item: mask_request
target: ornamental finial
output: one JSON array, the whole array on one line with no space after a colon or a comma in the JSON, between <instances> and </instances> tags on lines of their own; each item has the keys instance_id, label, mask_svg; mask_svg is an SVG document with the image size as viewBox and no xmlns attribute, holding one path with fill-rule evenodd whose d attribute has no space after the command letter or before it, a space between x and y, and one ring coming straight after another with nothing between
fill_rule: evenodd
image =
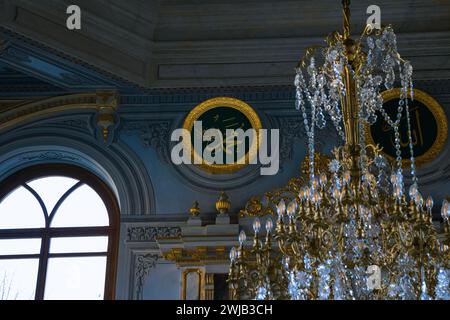
<instances>
[{"instance_id":1,"label":"ornamental finial","mask_svg":"<svg viewBox=\"0 0 450 320\"><path fill-rule=\"evenodd\" d=\"M224 214L228 212L231 206L231 203L227 194L223 191L222 191L220 196L216 203L215 203L217 211L220 213L218 214Z\"/></svg>"},{"instance_id":2,"label":"ornamental finial","mask_svg":"<svg viewBox=\"0 0 450 320\"><path fill-rule=\"evenodd\" d=\"M194 217L198 216L200 214L200 210L198 201L194 201L193 206L194 207L190 208L190 211L189 209L191 215Z\"/></svg>"}]
</instances>

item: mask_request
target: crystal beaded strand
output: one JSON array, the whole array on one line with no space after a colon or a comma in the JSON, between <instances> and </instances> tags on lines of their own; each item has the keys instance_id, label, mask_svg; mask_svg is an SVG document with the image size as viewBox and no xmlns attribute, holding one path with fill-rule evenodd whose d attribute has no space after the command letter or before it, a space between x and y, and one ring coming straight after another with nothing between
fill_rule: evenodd
<instances>
[{"instance_id":1,"label":"crystal beaded strand","mask_svg":"<svg viewBox=\"0 0 450 320\"><path fill-rule=\"evenodd\" d=\"M408 139L410 154L411 168L411 172L413 184L418 189L418 180L416 175L416 171L414 153L413 145L412 141L411 122L409 109L408 98L408 91L410 90L412 94L412 87L408 87L412 84L412 66L407 62L405 62L404 69L404 73L401 74L402 82L402 97L405 101L405 105L407 125L407 129ZM410 98L413 99L413 97Z\"/></svg>"},{"instance_id":2,"label":"crystal beaded strand","mask_svg":"<svg viewBox=\"0 0 450 320\"><path fill-rule=\"evenodd\" d=\"M366 151L365 132L365 126L364 122L365 121L360 118L358 122L358 126L360 138L360 148L361 146L360 155L360 166L363 174L366 173L367 168L366 165Z\"/></svg>"},{"instance_id":3,"label":"crystal beaded strand","mask_svg":"<svg viewBox=\"0 0 450 320\"><path fill-rule=\"evenodd\" d=\"M310 86L313 91L314 89L314 99L312 99L310 94L308 91L308 96L311 107L311 122L310 131L308 135L309 139L308 145L309 157L310 181L312 185L314 178L314 140L315 136L316 114L316 103L318 100L318 92L316 84L317 78L317 72L315 66L315 60L313 56L310 61L310 64L308 68L308 72L310 76Z\"/></svg>"},{"instance_id":4,"label":"crystal beaded strand","mask_svg":"<svg viewBox=\"0 0 450 320\"><path fill-rule=\"evenodd\" d=\"M309 155L309 159L310 179L311 183L313 182L314 178L314 149L315 145L314 144L315 132L314 127L315 129L315 106L313 103L311 107L312 108L311 112L312 120L311 118L311 123L310 132L308 133L309 139L308 147Z\"/></svg>"},{"instance_id":5,"label":"crystal beaded strand","mask_svg":"<svg viewBox=\"0 0 450 320\"><path fill-rule=\"evenodd\" d=\"M403 106L404 102L403 99L400 99L395 122L391 120L389 116L384 109L385 108L381 108L380 111L384 119L388 124L390 126L394 129L395 144L396 154L396 159L397 175L398 173L401 177L402 175L402 161L401 152L400 139L399 126L403 110Z\"/></svg>"},{"instance_id":6,"label":"crystal beaded strand","mask_svg":"<svg viewBox=\"0 0 450 320\"><path fill-rule=\"evenodd\" d=\"M310 163L310 177L312 177L314 172L314 140L313 142L314 136L314 109L311 113L312 119L311 124L311 128L310 128L305 104L302 98L303 98L302 93L302 88L304 93L307 97L309 102L313 102L309 92L306 87L304 78L303 77L302 72L300 68L297 68L297 74L295 80L295 85L297 89L297 105L299 105L301 110L304 123L305 129L308 139L308 152ZM315 103L311 103L312 107ZM312 167L311 164L311 158L312 160Z\"/></svg>"},{"instance_id":7,"label":"crystal beaded strand","mask_svg":"<svg viewBox=\"0 0 450 320\"><path fill-rule=\"evenodd\" d=\"M311 97L311 93L303 77L300 69L297 70L297 75L295 80L295 84L297 88L301 88L297 92L303 89L303 93L306 95L307 99L311 106L311 123L309 127L308 123L308 119L305 105L304 101L299 103L301 108L305 126L305 128L308 138L308 143L310 178L313 182L314 174L314 130L316 119L316 103L318 99L318 93L316 85L317 77L317 72L315 68L315 60L312 56L308 69L308 73L310 76L309 86L314 92L314 97L315 98ZM297 100L299 96L302 99L302 95L297 93Z\"/></svg>"}]
</instances>

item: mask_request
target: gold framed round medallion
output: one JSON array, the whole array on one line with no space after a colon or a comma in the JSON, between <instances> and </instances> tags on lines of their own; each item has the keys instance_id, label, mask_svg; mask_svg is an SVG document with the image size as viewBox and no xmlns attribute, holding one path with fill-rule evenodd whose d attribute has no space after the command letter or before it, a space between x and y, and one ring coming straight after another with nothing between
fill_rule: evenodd
<instances>
[{"instance_id":1,"label":"gold framed round medallion","mask_svg":"<svg viewBox=\"0 0 450 320\"><path fill-rule=\"evenodd\" d=\"M426 93L418 89L414 89L414 100L409 99L408 104L410 113L411 125L411 133L413 144L414 155L417 166L422 165L431 161L437 157L444 147L448 136L448 123L446 115L442 107L436 100ZM366 128L366 135L367 143L381 146L383 154L392 161L396 156L395 152L394 131L386 122L378 111L378 119L376 123ZM384 108L391 119L395 119L400 98L400 88L396 88L382 92ZM405 121L401 121L399 130L400 134L401 153L403 165L406 166L410 164L410 154L407 131L406 111L403 109L403 116Z\"/></svg>"},{"instance_id":2,"label":"gold framed round medallion","mask_svg":"<svg viewBox=\"0 0 450 320\"><path fill-rule=\"evenodd\" d=\"M248 104L240 100L229 97L216 97L207 100L199 104L189 113L184 122L183 127L190 133L191 141L189 141L192 152L192 160L196 157L200 158L202 162L198 167L207 172L215 174L226 174L238 171L247 165L251 159L257 156L259 141L259 131L262 127L261 121L255 110ZM245 159L235 159L235 163L225 164L208 163L203 157L196 152L194 146L194 140L196 135L201 135L203 138L203 133L209 129L219 129L224 138L223 158L225 159L227 152L235 152L239 143L244 143L245 149ZM231 149L225 144L226 129L231 129L235 130L240 129L244 131L251 129L256 129L256 138L248 145L245 140L233 142L234 144ZM202 125L202 132L197 132L194 130L196 121L201 121ZM202 151L206 147L207 143L203 142L203 146ZM245 164L239 163L243 160L245 160Z\"/></svg>"}]
</instances>

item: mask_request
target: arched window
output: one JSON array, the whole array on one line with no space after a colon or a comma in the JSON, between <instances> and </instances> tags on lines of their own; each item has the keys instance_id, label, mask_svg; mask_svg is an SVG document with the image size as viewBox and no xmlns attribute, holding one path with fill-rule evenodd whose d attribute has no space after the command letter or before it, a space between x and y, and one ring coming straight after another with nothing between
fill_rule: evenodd
<instances>
[{"instance_id":1,"label":"arched window","mask_svg":"<svg viewBox=\"0 0 450 320\"><path fill-rule=\"evenodd\" d=\"M94 175L78 167L58 164L34 166L13 175L1 183L0 190L0 300L13 299L112 299L114 295L119 211L115 197L107 185Z\"/></svg>"}]
</instances>

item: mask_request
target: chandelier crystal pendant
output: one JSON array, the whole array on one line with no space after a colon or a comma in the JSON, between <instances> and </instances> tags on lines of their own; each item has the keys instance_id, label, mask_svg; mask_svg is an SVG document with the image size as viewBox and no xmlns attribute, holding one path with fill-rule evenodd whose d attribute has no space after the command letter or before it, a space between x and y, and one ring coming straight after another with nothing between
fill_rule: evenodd
<instances>
[{"instance_id":1,"label":"chandelier crystal pendant","mask_svg":"<svg viewBox=\"0 0 450 320\"><path fill-rule=\"evenodd\" d=\"M343 0L343 33L334 32L326 38L327 47L310 47L297 67L295 79L296 95L296 108L302 113L308 139L309 173L306 183L295 198L285 198L278 204L276 224L270 217L265 219L265 232L260 218L255 218L253 225L254 233L252 248L246 246L246 234L242 230L239 236L239 247L230 251L229 285L232 299L450 299L450 205L445 199L441 211L443 223L432 221L433 198L424 199L419 190L414 158L408 101L413 99L412 65L402 58L397 51L395 35L390 25L377 30L368 25L358 40L350 39L350 20L349 1ZM365 127L377 121L377 114L381 114L386 123L394 129L397 159L392 167L379 152L379 147L365 144ZM334 157L326 171L315 168L315 131L326 126L327 113L344 144L333 151ZM410 170L412 182L409 189L405 190L400 143L399 124L406 114L411 165ZM397 80L401 86L401 94L396 117L392 120L384 108L380 91L392 88Z\"/></svg>"}]
</instances>

